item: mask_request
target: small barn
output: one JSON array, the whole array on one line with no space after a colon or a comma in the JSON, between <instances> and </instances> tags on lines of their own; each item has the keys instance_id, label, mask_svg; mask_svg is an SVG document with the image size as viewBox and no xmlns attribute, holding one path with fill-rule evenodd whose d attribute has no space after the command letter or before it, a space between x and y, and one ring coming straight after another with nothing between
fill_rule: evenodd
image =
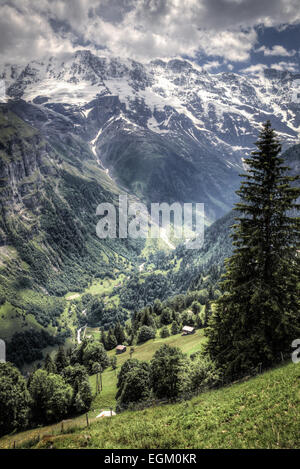
<instances>
[{"instance_id":1,"label":"small barn","mask_svg":"<svg viewBox=\"0 0 300 469\"><path fill-rule=\"evenodd\" d=\"M182 330L182 335L189 335L194 333L195 332L195 328L193 327L188 326L184 326Z\"/></svg>"},{"instance_id":2,"label":"small barn","mask_svg":"<svg viewBox=\"0 0 300 469\"><path fill-rule=\"evenodd\" d=\"M119 354L124 353L126 350L126 346L122 345L118 345L116 348L116 353Z\"/></svg>"}]
</instances>

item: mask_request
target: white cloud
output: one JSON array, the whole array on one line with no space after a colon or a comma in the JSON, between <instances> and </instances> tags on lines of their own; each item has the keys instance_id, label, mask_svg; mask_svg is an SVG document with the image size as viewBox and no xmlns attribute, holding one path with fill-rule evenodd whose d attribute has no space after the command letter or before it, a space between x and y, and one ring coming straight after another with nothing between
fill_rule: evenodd
<instances>
[{"instance_id":1,"label":"white cloud","mask_svg":"<svg viewBox=\"0 0 300 469\"><path fill-rule=\"evenodd\" d=\"M261 46L258 50L257 48L256 52L263 52L264 56L274 56L291 57L295 55L296 54L296 50L292 49L294 50L289 51L282 46L280 45L275 45L270 49L264 46Z\"/></svg>"},{"instance_id":2,"label":"white cloud","mask_svg":"<svg viewBox=\"0 0 300 469\"><path fill-rule=\"evenodd\" d=\"M87 44L90 49L106 50L114 55L131 57L140 60L145 60L183 55L195 56L199 51L215 60L223 59L227 61L238 62L246 61L257 42L257 36L253 26L263 24L281 27L283 23L300 23L299 0L205 0L157 0L41 0L33 2L32 0L4 0L0 6L0 61L8 60L12 62L27 61L33 58L40 58L44 53L55 54L65 51L71 51L79 45ZM275 51L284 57L291 53L276 45L268 55L275 55ZM267 55L269 50L266 48L262 51Z\"/></svg>"},{"instance_id":3,"label":"white cloud","mask_svg":"<svg viewBox=\"0 0 300 469\"><path fill-rule=\"evenodd\" d=\"M221 66L221 62L217 61L213 61L205 63L202 67L202 69L206 71L211 71L209 70L215 69Z\"/></svg>"},{"instance_id":4,"label":"white cloud","mask_svg":"<svg viewBox=\"0 0 300 469\"><path fill-rule=\"evenodd\" d=\"M33 12L28 16L26 10L16 9L11 5L6 4L0 7L0 58L1 62L21 63L28 63L29 60L40 59L45 54L57 54L70 52L75 49L73 48L71 38L62 38L54 33L47 19L37 13Z\"/></svg>"},{"instance_id":5,"label":"white cloud","mask_svg":"<svg viewBox=\"0 0 300 469\"><path fill-rule=\"evenodd\" d=\"M241 72L247 74L251 74L258 75L263 74L264 70L268 69L272 69L280 71L287 71L296 72L298 67L296 63L286 62L287 61L282 61L280 62L271 64L269 67L268 65L259 63L242 69Z\"/></svg>"},{"instance_id":6,"label":"white cloud","mask_svg":"<svg viewBox=\"0 0 300 469\"><path fill-rule=\"evenodd\" d=\"M263 73L264 70L268 68L265 64L263 64L259 63L259 64L252 65L248 67L242 69L241 72L247 74L259 74Z\"/></svg>"},{"instance_id":7,"label":"white cloud","mask_svg":"<svg viewBox=\"0 0 300 469\"><path fill-rule=\"evenodd\" d=\"M288 62L284 61L282 61L278 63L273 63L270 67L270 68L281 71L287 71L296 72L298 68L298 65L295 63Z\"/></svg>"}]
</instances>

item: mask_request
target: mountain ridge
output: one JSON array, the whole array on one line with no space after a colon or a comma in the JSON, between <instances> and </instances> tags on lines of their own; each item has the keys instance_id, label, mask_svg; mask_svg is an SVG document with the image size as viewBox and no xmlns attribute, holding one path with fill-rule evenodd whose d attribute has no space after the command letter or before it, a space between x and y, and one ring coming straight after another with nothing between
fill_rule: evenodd
<instances>
[{"instance_id":1,"label":"mountain ridge","mask_svg":"<svg viewBox=\"0 0 300 469\"><path fill-rule=\"evenodd\" d=\"M8 97L13 100L23 99L39 110L46 127L50 125L53 114L44 115L50 111L61 117L62 130L65 124L73 134L79 136L90 147L101 168L105 170L123 186L139 197L148 201L187 202L193 201L206 204L208 222L212 221L226 213L236 200L234 192L239 182L238 174L243 167L242 158L252 150L261 123L270 117L283 142L284 149L297 142L300 128L300 104L293 101L298 74L267 71L263 76L244 76L232 73L210 74L191 62L183 59L157 60L144 64L128 59L98 57L86 50L67 56L64 61L54 57L44 62L33 62L22 69L7 66L2 73L2 79L6 80ZM30 121L31 116L23 114L23 118ZM16 101L13 110L18 113Z\"/></svg>"}]
</instances>

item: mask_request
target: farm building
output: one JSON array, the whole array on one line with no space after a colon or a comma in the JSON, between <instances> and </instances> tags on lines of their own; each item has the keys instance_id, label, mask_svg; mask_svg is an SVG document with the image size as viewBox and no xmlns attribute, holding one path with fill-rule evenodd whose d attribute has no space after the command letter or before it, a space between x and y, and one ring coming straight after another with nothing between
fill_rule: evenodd
<instances>
[{"instance_id":1,"label":"farm building","mask_svg":"<svg viewBox=\"0 0 300 469\"><path fill-rule=\"evenodd\" d=\"M122 345L118 345L116 348L116 353L119 354L124 353L126 350L126 346Z\"/></svg>"},{"instance_id":2,"label":"farm building","mask_svg":"<svg viewBox=\"0 0 300 469\"><path fill-rule=\"evenodd\" d=\"M195 332L195 328L193 327L188 326L184 326L182 330L182 335L186 335L193 334Z\"/></svg>"}]
</instances>

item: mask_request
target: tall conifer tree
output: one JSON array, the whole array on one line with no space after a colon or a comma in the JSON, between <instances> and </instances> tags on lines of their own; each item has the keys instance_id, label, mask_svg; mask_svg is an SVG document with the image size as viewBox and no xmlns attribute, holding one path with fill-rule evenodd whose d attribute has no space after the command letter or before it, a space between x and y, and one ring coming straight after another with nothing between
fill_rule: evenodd
<instances>
[{"instance_id":1,"label":"tall conifer tree","mask_svg":"<svg viewBox=\"0 0 300 469\"><path fill-rule=\"evenodd\" d=\"M225 277L222 283L224 294L217 302L217 307L211 318L207 332L208 338L207 351L229 379L242 375L260 364L266 368L291 352L291 342L300 335L299 278L299 218L294 216L299 208L296 202L300 194L300 189L290 184L300 178L289 176L283 159L279 157L281 146L269 121L264 126L256 144L258 148L245 162L248 167L248 172L245 176L238 193L240 200L234 209L238 211L233 236L234 252L231 258L227 260Z\"/></svg>"}]
</instances>

